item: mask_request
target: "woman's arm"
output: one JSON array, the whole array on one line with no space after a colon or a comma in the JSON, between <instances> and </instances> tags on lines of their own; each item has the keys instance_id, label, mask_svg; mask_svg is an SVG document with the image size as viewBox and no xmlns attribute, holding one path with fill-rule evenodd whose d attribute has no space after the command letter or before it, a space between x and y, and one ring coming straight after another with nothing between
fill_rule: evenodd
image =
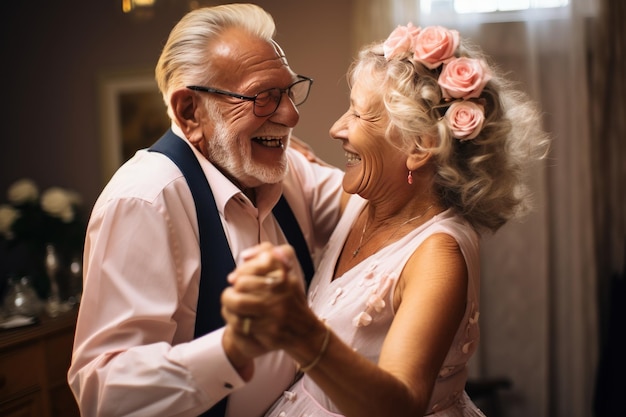
<instances>
[{"instance_id":1,"label":"woman's arm","mask_svg":"<svg viewBox=\"0 0 626 417\"><path fill-rule=\"evenodd\" d=\"M467 272L464 259L455 240L448 235L438 234L430 237L414 252L403 271L395 293L394 303L397 313L383 345L378 365L360 355L331 332L328 343L319 360L307 373L325 392L337 407L347 416L378 416L382 415L407 416L424 415L438 374L465 311L467 284ZM286 268L277 282L269 285L253 271L267 272L272 257L267 251L264 259L256 258L250 269L234 274L234 291L239 293L241 306L229 305L232 323L235 312L254 316L251 335L241 337L254 340L269 349L283 349L302 365L307 365L317 360L324 343L327 328L308 307L302 290L295 292Z\"/></svg>"}]
</instances>

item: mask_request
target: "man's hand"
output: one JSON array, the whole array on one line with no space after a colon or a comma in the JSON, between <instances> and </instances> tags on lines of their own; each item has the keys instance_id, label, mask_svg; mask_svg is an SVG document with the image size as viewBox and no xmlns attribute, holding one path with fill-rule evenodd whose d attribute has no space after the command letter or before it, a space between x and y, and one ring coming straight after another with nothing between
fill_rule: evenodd
<instances>
[{"instance_id":1,"label":"man's hand","mask_svg":"<svg viewBox=\"0 0 626 417\"><path fill-rule=\"evenodd\" d=\"M282 308L284 303L279 300L287 296L287 275L296 261L292 247L274 247L267 242L242 253L243 262L228 277L231 286L225 289L221 296L222 306L222 315L226 323L222 341L225 352L232 364L238 371L244 380L251 378L254 370L253 359L274 349L273 343L267 343L267 335L264 344L260 342L256 335L265 334L273 325L273 307ZM295 290L304 296L301 287Z\"/></svg>"}]
</instances>

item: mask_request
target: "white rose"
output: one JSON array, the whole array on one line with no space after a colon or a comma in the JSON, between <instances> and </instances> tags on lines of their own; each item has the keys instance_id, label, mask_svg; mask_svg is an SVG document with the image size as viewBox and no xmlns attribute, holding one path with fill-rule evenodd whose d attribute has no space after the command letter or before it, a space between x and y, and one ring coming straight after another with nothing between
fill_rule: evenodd
<instances>
[{"instance_id":1,"label":"white rose","mask_svg":"<svg viewBox=\"0 0 626 417\"><path fill-rule=\"evenodd\" d=\"M28 179L21 179L12 184L8 190L8 200L15 205L21 205L29 202L33 202L37 200L39 193L39 191L36 185L32 180Z\"/></svg>"},{"instance_id":2,"label":"white rose","mask_svg":"<svg viewBox=\"0 0 626 417\"><path fill-rule=\"evenodd\" d=\"M14 236L12 230L12 226L16 219L19 218L20 214L17 210L12 207L8 205L0 205L0 235L2 235L7 239L12 239Z\"/></svg>"},{"instance_id":3,"label":"white rose","mask_svg":"<svg viewBox=\"0 0 626 417\"><path fill-rule=\"evenodd\" d=\"M60 218L63 222L68 223L74 219L74 211L72 205L72 196L64 189L57 187L51 187L43 193L41 201L41 206L44 211L53 217Z\"/></svg>"}]
</instances>

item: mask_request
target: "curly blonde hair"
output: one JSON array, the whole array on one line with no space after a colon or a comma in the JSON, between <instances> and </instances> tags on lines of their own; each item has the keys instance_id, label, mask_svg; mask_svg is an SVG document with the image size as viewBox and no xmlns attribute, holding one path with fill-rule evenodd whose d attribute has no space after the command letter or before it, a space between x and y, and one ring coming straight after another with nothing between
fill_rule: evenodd
<instances>
[{"instance_id":1,"label":"curly blonde hair","mask_svg":"<svg viewBox=\"0 0 626 417\"><path fill-rule=\"evenodd\" d=\"M435 181L436 192L445 206L453 208L479 231L496 231L509 220L523 215L531 208L530 192L525 183L526 163L545 157L548 150L548 136L541 127L541 115L532 101L490 64L492 76L479 97L485 108L485 123L477 137L469 141L455 139L443 116L450 104L444 99L438 81L441 68L431 70L414 60L410 54L391 59L384 58L382 43L376 43L362 49L348 72L348 81L351 85L357 80L368 83L372 90L380 92L383 104L390 118L390 124L387 129L387 138L393 133L401 138L404 149L415 147L431 153L436 166ZM463 40L455 55L488 60L479 48ZM434 138L436 145L427 148L422 141L422 137Z\"/></svg>"}]
</instances>

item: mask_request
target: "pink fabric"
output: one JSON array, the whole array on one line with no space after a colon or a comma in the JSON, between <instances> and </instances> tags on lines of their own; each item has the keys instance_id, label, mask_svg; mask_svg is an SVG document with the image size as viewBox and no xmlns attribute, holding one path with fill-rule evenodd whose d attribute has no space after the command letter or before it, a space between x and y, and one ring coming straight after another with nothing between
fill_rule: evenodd
<instances>
[{"instance_id":1,"label":"pink fabric","mask_svg":"<svg viewBox=\"0 0 626 417\"><path fill-rule=\"evenodd\" d=\"M165 155L141 150L116 173L95 204L87 233L84 262L84 290L78 319L72 364L68 374L68 380L85 416L196 416L230 393L228 416L259 416L293 380L295 370L293 362L280 351L257 359L255 376L250 383L244 384L225 356L221 344L222 329L195 340L193 336L200 272L197 222L194 204L183 175ZM298 152L288 150L290 172L284 184L284 193L300 223L308 243L313 250L322 248L337 221L342 176L342 171L308 163ZM235 261L242 250L266 240L278 244L286 241L270 211L282 192L280 185L266 186L259 194L258 209L207 160L200 160L212 188Z\"/></svg>"},{"instance_id":2,"label":"pink fabric","mask_svg":"<svg viewBox=\"0 0 626 417\"><path fill-rule=\"evenodd\" d=\"M323 319L339 337L366 358L377 363L382 345L395 314L392 309L393 294L398 277L412 253L429 235L442 232L451 235L458 241L465 258L469 273L468 295L466 312L442 367L431 398L429 413L437 412L437 417L472 416L483 416L464 393L467 362L475 350L479 337L477 322L479 302L478 294L479 268L478 237L472 228L450 210L439 214L401 239L368 258L347 272L339 279L331 281L338 256L348 234L366 201L357 196L353 196L329 243L327 250L314 277L309 294L309 303L318 316ZM289 391L290 395L285 395L277 401L267 416L295 416L322 417L341 415L339 411L318 386L305 374Z\"/></svg>"}]
</instances>

